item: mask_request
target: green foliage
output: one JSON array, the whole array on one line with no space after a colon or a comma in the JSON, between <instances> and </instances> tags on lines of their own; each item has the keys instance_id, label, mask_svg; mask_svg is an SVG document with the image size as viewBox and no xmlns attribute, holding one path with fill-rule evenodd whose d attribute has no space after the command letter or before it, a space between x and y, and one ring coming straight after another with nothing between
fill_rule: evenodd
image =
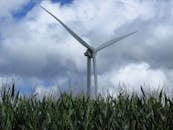
<instances>
[{"instance_id":1,"label":"green foliage","mask_svg":"<svg viewBox=\"0 0 173 130\"><path fill-rule=\"evenodd\" d=\"M43 97L42 101L33 96L28 98L20 96L15 90L14 83L11 88L6 88L2 89L1 93L0 110L0 128L1 130L5 129L10 130L14 129L17 130L27 130L31 129L36 130L40 129L45 130L79 130L95 130L99 129L100 130L129 129L136 130L140 129L149 130L162 129L164 130L169 129L173 129L173 100L165 95L162 90L157 96L147 96L141 87L142 97L134 94L131 96L125 93L121 93L115 98L108 96L104 98L100 96L96 99L79 96L74 97L68 94L63 94L57 99Z\"/></svg>"}]
</instances>

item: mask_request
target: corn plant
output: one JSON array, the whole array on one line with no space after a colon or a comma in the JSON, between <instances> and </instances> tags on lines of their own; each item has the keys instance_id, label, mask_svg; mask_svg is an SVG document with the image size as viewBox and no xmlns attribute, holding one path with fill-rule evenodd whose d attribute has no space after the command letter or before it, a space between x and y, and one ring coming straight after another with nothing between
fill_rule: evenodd
<instances>
[{"instance_id":1,"label":"corn plant","mask_svg":"<svg viewBox=\"0 0 173 130\"><path fill-rule=\"evenodd\" d=\"M162 91L157 94L158 96L147 95L141 87L142 95L133 94L129 95L126 93L121 93L115 98L111 96L104 97L100 96L94 99L88 97L80 96L72 96L72 94L62 93L60 97L57 98L45 97L41 100L39 100L33 96L30 97L20 96L19 92L16 91L13 83L11 87L5 87L1 90L0 109L0 130L26 130L31 129L36 130L40 129L47 130L82 130L93 130L98 129L102 130L129 129L135 130L141 129L145 130L152 129L150 130L161 129L165 130L168 129L173 129L173 100L169 97Z\"/></svg>"}]
</instances>

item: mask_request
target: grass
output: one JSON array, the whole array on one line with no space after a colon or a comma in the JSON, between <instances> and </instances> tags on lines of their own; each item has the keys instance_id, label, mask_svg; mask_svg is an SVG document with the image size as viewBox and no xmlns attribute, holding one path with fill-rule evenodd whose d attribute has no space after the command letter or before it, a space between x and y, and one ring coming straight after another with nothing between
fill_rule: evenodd
<instances>
[{"instance_id":1,"label":"grass","mask_svg":"<svg viewBox=\"0 0 173 130\"><path fill-rule=\"evenodd\" d=\"M161 90L157 96L147 95L141 87L142 96L138 96L137 94L128 95L127 93L121 93L115 98L108 96L105 98L99 96L95 99L79 96L75 97L69 94L63 93L59 98L55 99L52 97L45 97L41 100L38 100L35 96L29 97L20 96L19 92L15 92L14 84L10 87L3 88L1 92L0 111L0 130L13 130L11 129L19 130L27 130L31 129L36 130L79 130L93 130L97 129L102 130L129 129L136 130L140 129L147 130L160 130L173 129L173 102L172 98L167 97Z\"/></svg>"}]
</instances>

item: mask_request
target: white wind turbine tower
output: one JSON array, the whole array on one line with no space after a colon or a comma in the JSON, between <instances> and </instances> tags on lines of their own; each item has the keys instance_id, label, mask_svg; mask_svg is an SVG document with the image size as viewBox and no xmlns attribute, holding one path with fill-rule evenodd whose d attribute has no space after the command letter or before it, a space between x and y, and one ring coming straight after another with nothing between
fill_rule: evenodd
<instances>
[{"instance_id":1,"label":"white wind turbine tower","mask_svg":"<svg viewBox=\"0 0 173 130\"><path fill-rule=\"evenodd\" d=\"M100 45L99 47L95 48L91 46L81 38L73 31L67 26L58 18L46 9L45 8L41 6L41 8L49 14L59 22L73 37L81 44L87 48L86 52L84 54L87 58L87 96L90 96L91 80L91 59L93 59L93 67L94 75L95 91L95 95L97 98L98 83L97 76L96 59L96 54L101 50L121 40L137 32L137 31L130 33L127 34L119 37L117 37L111 40Z\"/></svg>"}]
</instances>

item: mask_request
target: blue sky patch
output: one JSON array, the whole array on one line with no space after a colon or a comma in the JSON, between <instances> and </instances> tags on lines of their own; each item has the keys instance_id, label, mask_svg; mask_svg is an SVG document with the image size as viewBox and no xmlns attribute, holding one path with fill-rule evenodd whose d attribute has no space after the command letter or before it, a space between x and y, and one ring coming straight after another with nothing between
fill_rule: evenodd
<instances>
[{"instance_id":1,"label":"blue sky patch","mask_svg":"<svg viewBox=\"0 0 173 130\"><path fill-rule=\"evenodd\" d=\"M26 16L29 11L32 10L33 7L37 4L41 2L41 0L36 0L38 1L34 0L32 0L30 1L19 9L12 12L12 16L17 19L20 19Z\"/></svg>"},{"instance_id":2,"label":"blue sky patch","mask_svg":"<svg viewBox=\"0 0 173 130\"><path fill-rule=\"evenodd\" d=\"M16 90L19 91L20 94L30 96L28 95L32 95L34 90L31 88L32 87L26 84L26 86L16 86Z\"/></svg>"},{"instance_id":3,"label":"blue sky patch","mask_svg":"<svg viewBox=\"0 0 173 130\"><path fill-rule=\"evenodd\" d=\"M32 10L33 7L37 4L41 2L41 0L30 0L30 1L19 9L12 12L12 16L16 19L20 19L26 16L29 11ZM60 2L61 4L62 5L69 4L73 2L73 0L51 0L52 3L56 3Z\"/></svg>"},{"instance_id":4,"label":"blue sky patch","mask_svg":"<svg viewBox=\"0 0 173 130\"><path fill-rule=\"evenodd\" d=\"M60 2L61 4L62 5L69 4L73 2L73 0L50 0L54 3L56 3Z\"/></svg>"}]
</instances>

